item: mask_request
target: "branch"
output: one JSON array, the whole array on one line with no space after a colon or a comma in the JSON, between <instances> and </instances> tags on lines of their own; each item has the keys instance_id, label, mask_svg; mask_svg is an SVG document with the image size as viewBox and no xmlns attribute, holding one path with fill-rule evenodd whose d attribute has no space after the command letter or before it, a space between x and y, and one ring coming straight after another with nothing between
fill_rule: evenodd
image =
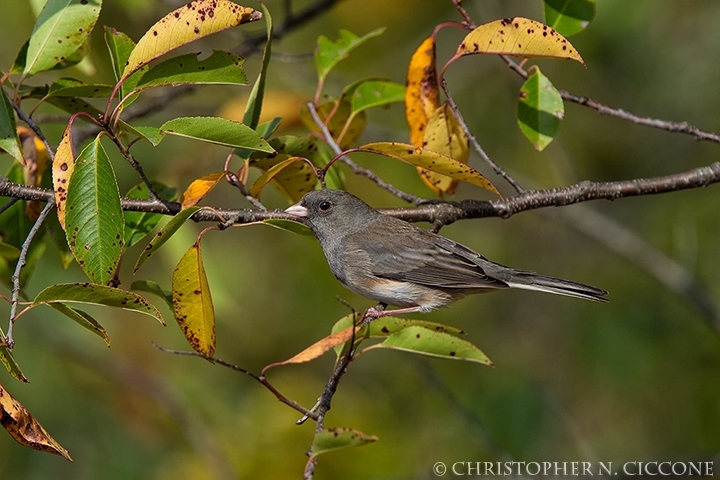
<instances>
[{"instance_id":1,"label":"branch","mask_svg":"<svg viewBox=\"0 0 720 480\"><path fill-rule=\"evenodd\" d=\"M412 222L440 222L446 225L462 219L492 217L508 218L517 213L540 208L564 206L598 199L615 200L621 198L665 193L703 187L720 182L720 161L710 165L671 175L612 182L596 182L588 181L565 187L547 190L530 190L503 200L486 201L482 200L465 200L458 202L435 201L410 208L382 209L383 213ZM217 208L215 212L203 209L192 216L194 221L225 221L217 215L236 218L235 224L241 224L256 222L271 218L293 220L297 219L280 211L262 211L251 209L229 209ZM27 200L49 201L53 196L52 190L15 184L9 181L6 177L0 176L0 196L12 197ZM122 198L122 210L175 215L181 210L179 202L163 203L145 199L134 199Z\"/></svg>"}]
</instances>

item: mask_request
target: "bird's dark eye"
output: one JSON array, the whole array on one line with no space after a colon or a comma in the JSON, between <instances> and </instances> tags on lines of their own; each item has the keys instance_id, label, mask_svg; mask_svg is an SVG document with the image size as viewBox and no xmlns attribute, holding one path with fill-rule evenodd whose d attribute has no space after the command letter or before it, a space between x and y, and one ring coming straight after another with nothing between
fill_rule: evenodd
<instances>
[{"instance_id":1,"label":"bird's dark eye","mask_svg":"<svg viewBox=\"0 0 720 480\"><path fill-rule=\"evenodd\" d=\"M331 203L327 201L324 201L319 204L319 209L322 211L326 211L330 209L332 205Z\"/></svg>"}]
</instances>

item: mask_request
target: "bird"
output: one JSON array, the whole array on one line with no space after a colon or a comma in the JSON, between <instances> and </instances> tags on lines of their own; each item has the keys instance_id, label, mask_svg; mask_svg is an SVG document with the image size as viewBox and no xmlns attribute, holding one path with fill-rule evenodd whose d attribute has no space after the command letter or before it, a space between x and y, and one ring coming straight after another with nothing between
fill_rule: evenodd
<instances>
[{"instance_id":1,"label":"bird","mask_svg":"<svg viewBox=\"0 0 720 480\"><path fill-rule=\"evenodd\" d=\"M446 306L468 295L512 288L545 292L607 303L607 291L592 286L515 269L493 262L470 248L452 240L376 210L359 198L347 191L324 188L306 193L299 202L287 208L284 212L296 217L311 230L318 239L332 273L349 290L359 295L380 302L364 314L371 320L392 314L420 312L424 313ZM391 305L399 308L386 310Z\"/></svg>"}]
</instances>

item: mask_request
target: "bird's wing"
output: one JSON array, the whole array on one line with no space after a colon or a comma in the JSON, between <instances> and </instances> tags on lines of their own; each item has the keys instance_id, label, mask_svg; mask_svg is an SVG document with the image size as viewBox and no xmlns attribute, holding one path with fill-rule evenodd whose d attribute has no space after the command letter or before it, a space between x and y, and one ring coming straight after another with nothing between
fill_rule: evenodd
<instances>
[{"instance_id":1,"label":"bird's wing","mask_svg":"<svg viewBox=\"0 0 720 480\"><path fill-rule=\"evenodd\" d=\"M395 280L411 282L425 286L450 289L506 288L505 283L488 275L479 264L485 258L475 252L453 241L426 231L402 221L385 216L380 223L384 226L382 235L356 234L346 247L350 249L362 249L369 259L371 273L376 276Z\"/></svg>"}]
</instances>

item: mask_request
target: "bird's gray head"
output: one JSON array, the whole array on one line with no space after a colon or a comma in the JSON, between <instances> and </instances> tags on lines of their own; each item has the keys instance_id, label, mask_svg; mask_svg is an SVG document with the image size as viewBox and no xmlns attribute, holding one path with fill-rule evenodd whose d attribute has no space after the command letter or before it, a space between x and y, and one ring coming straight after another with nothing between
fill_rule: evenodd
<instances>
[{"instance_id":1,"label":"bird's gray head","mask_svg":"<svg viewBox=\"0 0 720 480\"><path fill-rule=\"evenodd\" d=\"M340 190L322 189L307 192L298 203L288 208L284 212L303 218L303 222L312 229L315 234L321 241L331 235L341 237L361 229L378 216L382 215L364 202L350 193Z\"/></svg>"}]
</instances>

